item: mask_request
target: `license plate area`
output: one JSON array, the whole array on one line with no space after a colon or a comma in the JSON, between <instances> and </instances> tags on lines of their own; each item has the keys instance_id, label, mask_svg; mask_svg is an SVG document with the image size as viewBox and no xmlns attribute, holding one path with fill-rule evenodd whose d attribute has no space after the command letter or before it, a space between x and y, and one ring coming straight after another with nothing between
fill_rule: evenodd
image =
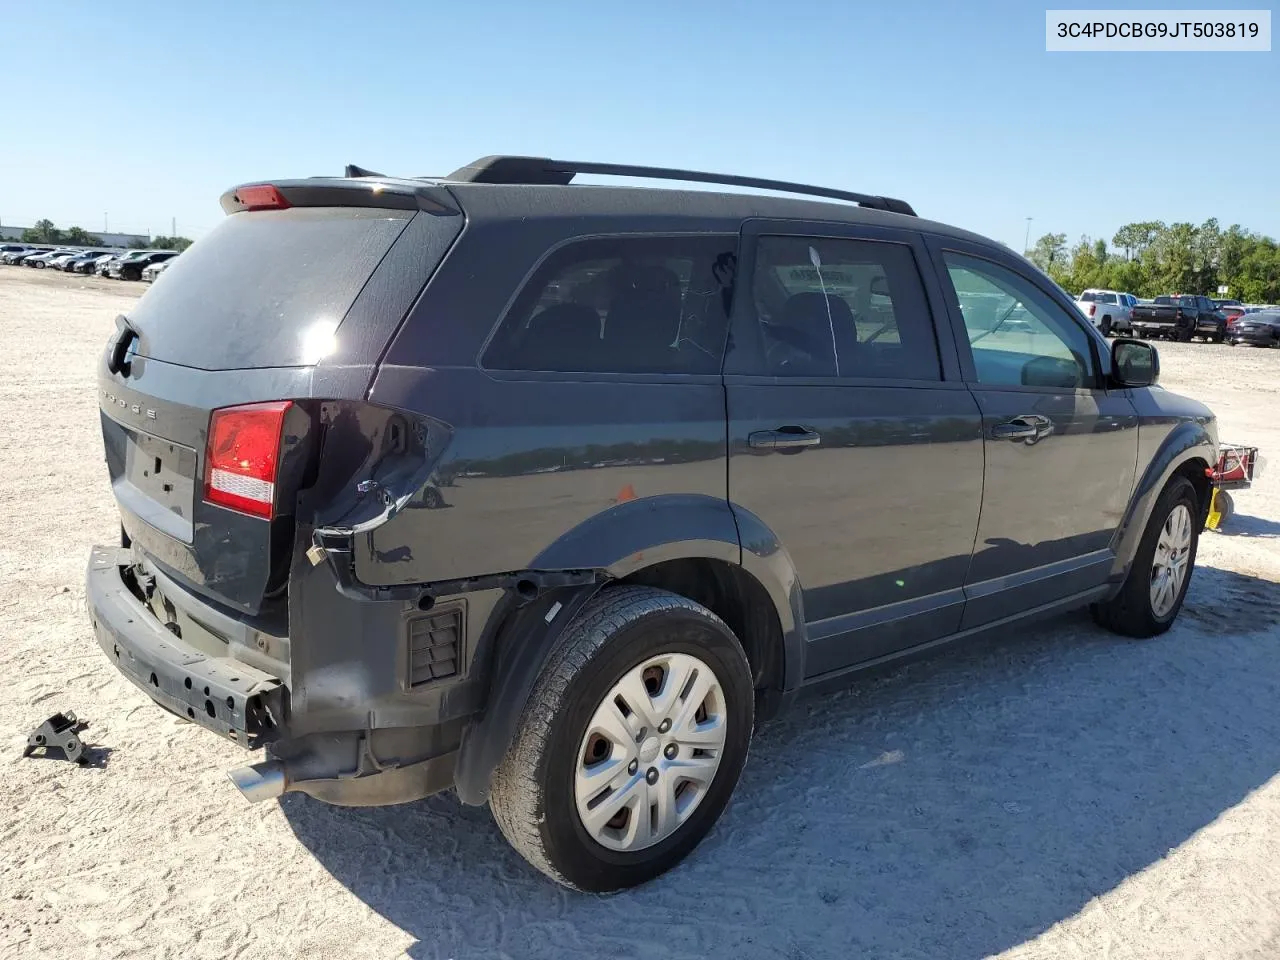
<instances>
[{"instance_id":1,"label":"license plate area","mask_svg":"<svg viewBox=\"0 0 1280 960\"><path fill-rule=\"evenodd\" d=\"M124 471L115 483L116 493L121 502L146 522L172 536L189 543L193 538L193 514L198 459L192 448L125 427Z\"/></svg>"}]
</instances>

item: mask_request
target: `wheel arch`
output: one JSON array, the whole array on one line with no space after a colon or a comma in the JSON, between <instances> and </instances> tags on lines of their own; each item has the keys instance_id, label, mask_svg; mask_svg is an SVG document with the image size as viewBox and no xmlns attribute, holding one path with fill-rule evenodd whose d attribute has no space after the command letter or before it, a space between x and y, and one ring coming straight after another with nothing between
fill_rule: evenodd
<instances>
[{"instance_id":1,"label":"wheel arch","mask_svg":"<svg viewBox=\"0 0 1280 960\"><path fill-rule=\"evenodd\" d=\"M482 633L475 664L488 678L484 710L463 735L455 775L457 793L464 803L481 804L487 799L493 772L512 742L534 686L555 643L580 610L602 591L618 584L647 585L669 590L709 607L742 641L757 689L757 716L763 719L778 714L797 691L804 675L803 617L799 584L792 561L770 530L753 515L714 497L671 495L636 500L614 506L557 539L530 562L529 570L595 570L601 577L595 584L546 590L532 599L510 592L495 608Z\"/></svg>"},{"instance_id":2,"label":"wheel arch","mask_svg":"<svg viewBox=\"0 0 1280 960\"><path fill-rule=\"evenodd\" d=\"M1217 444L1205 425L1197 421L1188 421L1179 425L1166 437L1137 480L1124 517L1116 532L1113 542L1116 559L1112 578L1121 581L1131 565L1157 500L1172 479L1180 476L1189 479L1197 494L1201 529L1207 517L1212 487L1209 472L1217 458Z\"/></svg>"}]
</instances>

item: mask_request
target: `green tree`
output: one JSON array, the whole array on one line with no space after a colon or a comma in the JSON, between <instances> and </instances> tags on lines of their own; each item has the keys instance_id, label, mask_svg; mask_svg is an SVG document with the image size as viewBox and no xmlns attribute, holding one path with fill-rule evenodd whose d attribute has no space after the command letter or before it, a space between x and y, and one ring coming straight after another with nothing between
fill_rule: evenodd
<instances>
[{"instance_id":1,"label":"green tree","mask_svg":"<svg viewBox=\"0 0 1280 960\"><path fill-rule=\"evenodd\" d=\"M153 248L183 251L194 242L187 238L179 236L156 236L150 244Z\"/></svg>"},{"instance_id":2,"label":"green tree","mask_svg":"<svg viewBox=\"0 0 1280 960\"><path fill-rule=\"evenodd\" d=\"M62 241L63 237L62 233L50 219L40 219L33 227L23 231L22 242L33 243L57 243Z\"/></svg>"},{"instance_id":3,"label":"green tree","mask_svg":"<svg viewBox=\"0 0 1280 960\"><path fill-rule=\"evenodd\" d=\"M1121 227L1114 236L1112 240L1113 246L1125 249L1126 260L1136 256L1140 256L1152 245L1157 237L1166 229L1164 223L1160 221L1147 221L1127 224Z\"/></svg>"},{"instance_id":4,"label":"green tree","mask_svg":"<svg viewBox=\"0 0 1280 960\"><path fill-rule=\"evenodd\" d=\"M1071 250L1069 266L1062 279L1058 281L1063 286L1076 292L1100 285L1102 266L1095 253L1095 245L1088 236L1082 236L1077 244Z\"/></svg>"},{"instance_id":5,"label":"green tree","mask_svg":"<svg viewBox=\"0 0 1280 960\"><path fill-rule=\"evenodd\" d=\"M1150 257L1150 279L1162 293L1196 293L1197 280L1196 261L1197 228L1192 224L1183 222L1172 224L1155 237L1144 258Z\"/></svg>"},{"instance_id":6,"label":"green tree","mask_svg":"<svg viewBox=\"0 0 1280 960\"><path fill-rule=\"evenodd\" d=\"M1037 240L1029 255L1030 260L1047 273L1053 274L1055 267L1060 268L1065 267L1067 261L1066 244L1066 235L1049 233L1042 236Z\"/></svg>"},{"instance_id":7,"label":"green tree","mask_svg":"<svg viewBox=\"0 0 1280 960\"><path fill-rule=\"evenodd\" d=\"M90 234L82 228L77 226L74 226L67 229L62 235L62 241L69 244L89 246L101 245L101 240L97 237Z\"/></svg>"},{"instance_id":8,"label":"green tree","mask_svg":"<svg viewBox=\"0 0 1280 960\"><path fill-rule=\"evenodd\" d=\"M1218 274L1221 282L1230 286L1234 289L1246 255L1252 250L1258 240L1237 224L1233 224L1221 233L1218 245Z\"/></svg>"}]
</instances>

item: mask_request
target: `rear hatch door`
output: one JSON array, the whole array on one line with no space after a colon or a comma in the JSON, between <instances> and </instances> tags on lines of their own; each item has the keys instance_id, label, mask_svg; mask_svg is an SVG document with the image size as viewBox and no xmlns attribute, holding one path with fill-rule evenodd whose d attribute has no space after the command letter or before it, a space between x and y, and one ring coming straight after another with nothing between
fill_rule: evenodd
<instances>
[{"instance_id":1,"label":"rear hatch door","mask_svg":"<svg viewBox=\"0 0 1280 960\"><path fill-rule=\"evenodd\" d=\"M109 472L126 534L141 557L207 598L252 614L282 592L292 551L294 498L313 472L322 400L363 400L382 353L412 304L462 228L464 219L442 191L422 185L373 193L368 183L303 181L278 186L279 209L243 210L234 192L223 203L235 211L178 258L127 317L118 317L99 367L101 420ZM284 416L273 483L274 517L268 519L206 500L210 416L221 408L291 400Z\"/></svg>"}]
</instances>

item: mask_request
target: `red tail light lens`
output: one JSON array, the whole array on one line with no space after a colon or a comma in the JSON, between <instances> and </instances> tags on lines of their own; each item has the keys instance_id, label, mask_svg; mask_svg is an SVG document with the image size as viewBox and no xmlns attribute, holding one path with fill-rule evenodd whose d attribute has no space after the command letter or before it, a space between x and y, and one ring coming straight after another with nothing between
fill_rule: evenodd
<instances>
[{"instance_id":1,"label":"red tail light lens","mask_svg":"<svg viewBox=\"0 0 1280 960\"><path fill-rule=\"evenodd\" d=\"M236 191L236 199L249 211L272 209L284 209L290 206L288 202L275 186L268 184L241 187Z\"/></svg>"},{"instance_id":2,"label":"red tail light lens","mask_svg":"<svg viewBox=\"0 0 1280 960\"><path fill-rule=\"evenodd\" d=\"M1095 303L1090 303L1088 309L1088 316L1092 317L1095 315L1096 307Z\"/></svg>"},{"instance_id":3,"label":"red tail light lens","mask_svg":"<svg viewBox=\"0 0 1280 960\"><path fill-rule=\"evenodd\" d=\"M218 409L213 412L210 422L205 478L205 501L269 520L274 516L276 481L284 419L293 402L279 401Z\"/></svg>"}]
</instances>

